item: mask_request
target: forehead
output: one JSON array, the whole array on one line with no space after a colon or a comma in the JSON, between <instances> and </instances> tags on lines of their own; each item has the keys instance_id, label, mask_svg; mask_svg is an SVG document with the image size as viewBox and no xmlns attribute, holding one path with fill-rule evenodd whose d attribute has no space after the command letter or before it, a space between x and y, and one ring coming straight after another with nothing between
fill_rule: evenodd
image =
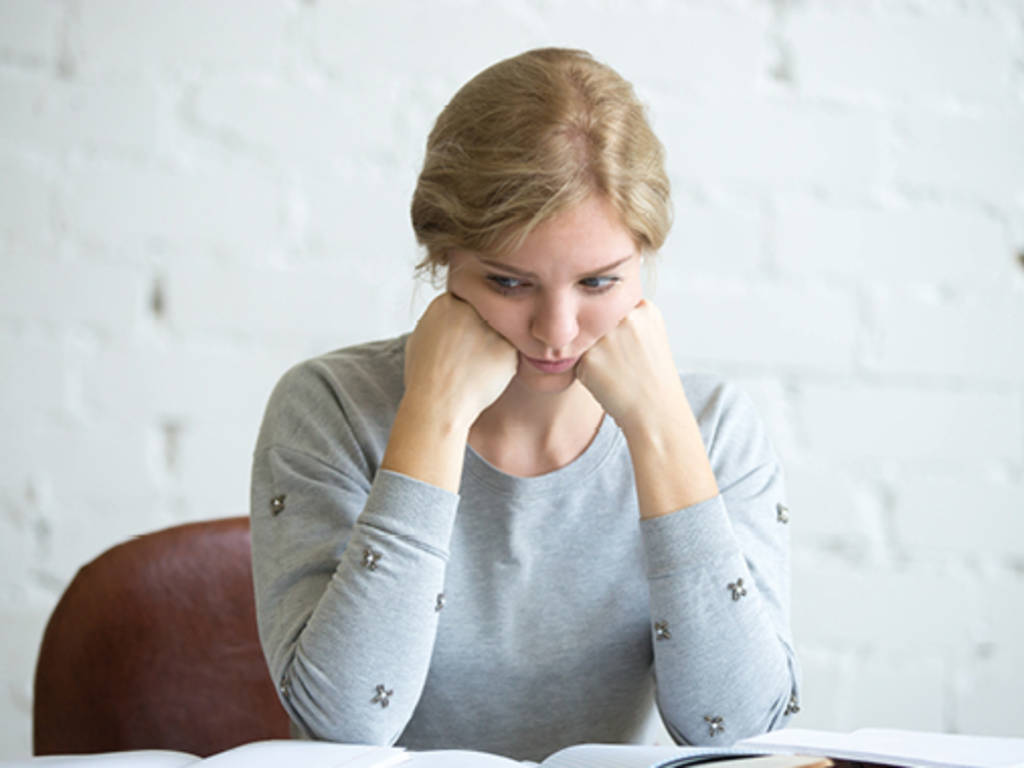
<instances>
[{"instance_id":1,"label":"forehead","mask_svg":"<svg viewBox=\"0 0 1024 768\"><path fill-rule=\"evenodd\" d=\"M622 223L617 211L603 198L592 197L580 204L557 214L536 227L525 239L519 248L507 255L491 260L485 255L480 258L487 264L499 263L543 275L575 274L594 270L637 254L637 245L631 233Z\"/></svg>"}]
</instances>

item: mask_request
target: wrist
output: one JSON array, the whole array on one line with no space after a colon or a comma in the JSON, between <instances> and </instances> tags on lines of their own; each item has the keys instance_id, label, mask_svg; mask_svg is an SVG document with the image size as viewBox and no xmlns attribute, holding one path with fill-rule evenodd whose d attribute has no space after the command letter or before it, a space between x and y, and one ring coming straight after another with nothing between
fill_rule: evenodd
<instances>
[{"instance_id":1,"label":"wrist","mask_svg":"<svg viewBox=\"0 0 1024 768\"><path fill-rule=\"evenodd\" d=\"M680 385L665 392L645 398L643 402L636 405L628 412L615 416L615 421L627 439L648 440L660 434L674 434L679 430L680 426L695 422L689 404Z\"/></svg>"},{"instance_id":2,"label":"wrist","mask_svg":"<svg viewBox=\"0 0 1024 768\"><path fill-rule=\"evenodd\" d=\"M437 394L427 391L418 389L414 391L406 391L399 404L395 421L402 420L417 424L423 428L442 437L461 437L464 443L468 438L469 430L478 415L466 412L465 403L452 398L450 394Z\"/></svg>"},{"instance_id":3,"label":"wrist","mask_svg":"<svg viewBox=\"0 0 1024 768\"><path fill-rule=\"evenodd\" d=\"M403 397L392 426L386 450L381 462L381 468L400 473L457 494L461 483L461 475L469 428L460 419L452 418L442 410L430 407L426 401L418 399L408 401Z\"/></svg>"}]
</instances>

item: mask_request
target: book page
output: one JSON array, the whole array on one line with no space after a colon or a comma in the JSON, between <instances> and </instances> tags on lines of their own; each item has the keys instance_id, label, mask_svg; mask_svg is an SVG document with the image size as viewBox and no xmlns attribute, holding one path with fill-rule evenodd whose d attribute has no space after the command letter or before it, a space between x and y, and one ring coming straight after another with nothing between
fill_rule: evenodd
<instances>
[{"instance_id":1,"label":"book page","mask_svg":"<svg viewBox=\"0 0 1024 768\"><path fill-rule=\"evenodd\" d=\"M855 748L869 749L880 754L898 754L902 752L925 760L974 766L981 768L1007 768L1024 762L1024 738L1003 738L957 734L925 733L887 729L860 729L850 734L850 745Z\"/></svg>"},{"instance_id":2,"label":"book page","mask_svg":"<svg viewBox=\"0 0 1024 768\"><path fill-rule=\"evenodd\" d=\"M400 768L523 768L534 763L522 762L498 755L478 751L456 750L429 750L406 752L402 761L394 764Z\"/></svg>"},{"instance_id":3,"label":"book page","mask_svg":"<svg viewBox=\"0 0 1024 768\"><path fill-rule=\"evenodd\" d=\"M736 747L678 747L591 744L574 746L559 751L540 764L540 768L680 768L699 765L711 768L827 768L833 764L827 758L792 755L768 755L748 748Z\"/></svg>"},{"instance_id":4,"label":"book page","mask_svg":"<svg viewBox=\"0 0 1024 768\"><path fill-rule=\"evenodd\" d=\"M350 745L327 742L295 740L267 740L246 744L203 759L197 768L280 768L284 766L300 766L306 768L389 768L405 758L405 752L403 748L366 745Z\"/></svg>"},{"instance_id":5,"label":"book page","mask_svg":"<svg viewBox=\"0 0 1024 768\"><path fill-rule=\"evenodd\" d=\"M300 766L304 768L523 768L524 764L508 758L481 752L453 750L408 751L401 747L388 747L365 745L349 745L326 742L291 740L253 742L202 760L202 768L281 768L285 766Z\"/></svg>"},{"instance_id":6,"label":"book page","mask_svg":"<svg viewBox=\"0 0 1024 768\"><path fill-rule=\"evenodd\" d=\"M776 752L783 751L827 755L831 757L865 761L897 766L921 766L927 768L1014 768L1024 763L1024 739L987 737L884 729L862 729L849 734L801 729L785 729L741 741L740 745Z\"/></svg>"},{"instance_id":7,"label":"book page","mask_svg":"<svg viewBox=\"0 0 1024 768\"><path fill-rule=\"evenodd\" d=\"M723 747L649 746L612 744L588 744L572 746L556 752L540 764L540 768L673 768L707 762L716 768L724 768L729 762L717 762L721 758L748 758L763 755L761 751L745 748Z\"/></svg>"}]
</instances>

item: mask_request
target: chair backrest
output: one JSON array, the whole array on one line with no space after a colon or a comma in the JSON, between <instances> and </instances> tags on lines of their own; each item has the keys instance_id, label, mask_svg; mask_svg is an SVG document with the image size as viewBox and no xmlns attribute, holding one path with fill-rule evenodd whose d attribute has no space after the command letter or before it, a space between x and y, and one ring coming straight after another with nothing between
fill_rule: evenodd
<instances>
[{"instance_id":1,"label":"chair backrest","mask_svg":"<svg viewBox=\"0 0 1024 768\"><path fill-rule=\"evenodd\" d=\"M173 749L204 756L258 739L289 738L289 720L279 702L259 645L255 615L248 518L239 517L181 525L147 534L114 547L80 569L55 608L44 633L36 669L33 710L33 738L35 755L88 753L137 749Z\"/></svg>"}]
</instances>

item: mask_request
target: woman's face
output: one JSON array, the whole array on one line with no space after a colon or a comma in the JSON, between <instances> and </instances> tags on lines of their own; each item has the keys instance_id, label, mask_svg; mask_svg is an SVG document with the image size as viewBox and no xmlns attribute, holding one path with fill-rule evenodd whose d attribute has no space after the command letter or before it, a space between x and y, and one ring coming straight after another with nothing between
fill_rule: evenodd
<instances>
[{"instance_id":1,"label":"woman's face","mask_svg":"<svg viewBox=\"0 0 1024 768\"><path fill-rule=\"evenodd\" d=\"M619 323L643 298L639 251L629 231L621 224L616 210L603 198L596 196L548 220L531 232L518 250L499 261L483 253L455 250L449 255L448 290L473 306L482 318L520 352L516 378L532 390L550 392L561 391L573 383L575 364L583 353Z\"/></svg>"}]
</instances>

